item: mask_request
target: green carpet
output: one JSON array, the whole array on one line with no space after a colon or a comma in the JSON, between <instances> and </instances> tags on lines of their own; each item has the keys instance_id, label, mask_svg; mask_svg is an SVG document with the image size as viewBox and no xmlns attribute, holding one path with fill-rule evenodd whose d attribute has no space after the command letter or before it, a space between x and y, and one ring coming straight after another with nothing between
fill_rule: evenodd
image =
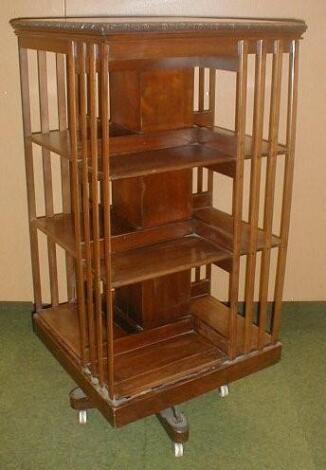
<instances>
[{"instance_id":1,"label":"green carpet","mask_svg":"<svg viewBox=\"0 0 326 470\"><path fill-rule=\"evenodd\" d=\"M119 430L114 430L96 410L90 411L87 426L78 425L76 414L68 405L68 394L74 383L31 331L30 304L1 303L0 310L0 470L18 469L27 470L83 470L120 469L144 470L175 469L272 470L291 469L295 470L326 469L325 435L326 395L326 303L298 303L285 305L282 338L284 346L283 358L280 364L231 385L229 398L221 399L215 393L210 393L181 406L189 419L191 436L182 459L175 459L172 454L170 441L154 416L129 425Z\"/></svg>"}]
</instances>

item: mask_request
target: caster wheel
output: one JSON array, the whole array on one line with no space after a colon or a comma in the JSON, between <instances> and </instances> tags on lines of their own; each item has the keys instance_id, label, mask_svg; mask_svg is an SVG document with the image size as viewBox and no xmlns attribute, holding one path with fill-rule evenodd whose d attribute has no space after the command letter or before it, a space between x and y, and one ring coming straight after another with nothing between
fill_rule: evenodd
<instances>
[{"instance_id":1,"label":"caster wheel","mask_svg":"<svg viewBox=\"0 0 326 470\"><path fill-rule=\"evenodd\" d=\"M80 410L78 413L78 418L79 424L86 424L87 420L87 411L85 410Z\"/></svg>"},{"instance_id":2,"label":"caster wheel","mask_svg":"<svg viewBox=\"0 0 326 470\"><path fill-rule=\"evenodd\" d=\"M224 385L219 388L219 392L218 392L220 397L223 398L228 396L229 394L229 390L228 385Z\"/></svg>"},{"instance_id":3,"label":"caster wheel","mask_svg":"<svg viewBox=\"0 0 326 470\"><path fill-rule=\"evenodd\" d=\"M182 443L174 443L174 454L176 458L182 457L183 455L184 450L183 445Z\"/></svg>"}]
</instances>

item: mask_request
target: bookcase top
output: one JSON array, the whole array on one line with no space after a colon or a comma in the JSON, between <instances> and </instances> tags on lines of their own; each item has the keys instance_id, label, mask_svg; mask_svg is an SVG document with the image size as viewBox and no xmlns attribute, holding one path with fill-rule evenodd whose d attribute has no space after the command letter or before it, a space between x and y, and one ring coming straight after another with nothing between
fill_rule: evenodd
<instances>
[{"instance_id":1,"label":"bookcase top","mask_svg":"<svg viewBox=\"0 0 326 470\"><path fill-rule=\"evenodd\" d=\"M284 34L301 35L308 29L304 20L290 19L255 18L197 17L149 17L112 17L86 17L50 18L20 18L12 19L10 23L16 31L37 31L60 32L98 35L102 36L138 33L206 33L243 35L258 34Z\"/></svg>"}]
</instances>

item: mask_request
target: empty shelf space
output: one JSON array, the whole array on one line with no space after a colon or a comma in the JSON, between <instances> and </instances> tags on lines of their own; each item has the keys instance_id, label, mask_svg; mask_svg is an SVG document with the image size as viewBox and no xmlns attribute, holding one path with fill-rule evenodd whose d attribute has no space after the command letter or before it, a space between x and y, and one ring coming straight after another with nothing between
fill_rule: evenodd
<instances>
[{"instance_id":1,"label":"empty shelf space","mask_svg":"<svg viewBox=\"0 0 326 470\"><path fill-rule=\"evenodd\" d=\"M229 330L230 308L219 301L210 295L206 295L197 299L194 299L191 304L191 313L196 317L225 338L229 338ZM244 346L244 341L245 321L244 317L239 314L237 316L237 353L242 355ZM251 325L251 349L254 350L258 348L258 336L259 328L254 324ZM271 343L271 336L267 333L264 334L264 346Z\"/></svg>"},{"instance_id":2,"label":"empty shelf space","mask_svg":"<svg viewBox=\"0 0 326 470\"><path fill-rule=\"evenodd\" d=\"M72 214L59 213L51 217L40 217L34 220L38 229L40 230L73 256L76 256L76 252L73 219ZM111 214L111 233L113 237L125 233L129 233L135 231L126 222L122 220L112 211ZM82 234L82 240L83 238L83 232Z\"/></svg>"},{"instance_id":3,"label":"empty shelf space","mask_svg":"<svg viewBox=\"0 0 326 470\"><path fill-rule=\"evenodd\" d=\"M110 131L111 175L112 179L151 173L174 170L196 166L213 165L220 163L233 163L236 157L237 142L235 131L219 127L195 127L174 130L137 134L111 123ZM44 147L53 152L69 159L71 158L71 142L69 130L54 130L47 133L34 133L28 138L34 143ZM251 158L253 137L247 135L245 139L245 158ZM262 149L262 156L267 156L269 152L269 144L268 140L263 140ZM77 134L78 142L77 149L79 161L81 158L81 146L80 135ZM283 154L287 151L286 146L278 144L277 154ZM101 156L101 139L98 138L98 152ZM88 152L90 157L90 144L88 140Z\"/></svg>"},{"instance_id":4,"label":"empty shelf space","mask_svg":"<svg viewBox=\"0 0 326 470\"><path fill-rule=\"evenodd\" d=\"M128 251L128 252L112 254L111 260L112 264L112 287L118 287L185 270L198 266L211 263L231 256L227 250L221 249L204 239L195 235L191 235L178 239Z\"/></svg>"},{"instance_id":5,"label":"empty shelf space","mask_svg":"<svg viewBox=\"0 0 326 470\"><path fill-rule=\"evenodd\" d=\"M178 170L195 167L213 165L230 161L230 157L219 152L219 150L209 148L203 145L195 144L165 149L149 151L121 156L111 156L110 161L110 176L111 180L115 180L123 178L140 176Z\"/></svg>"},{"instance_id":6,"label":"empty shelf space","mask_svg":"<svg viewBox=\"0 0 326 470\"><path fill-rule=\"evenodd\" d=\"M194 217L208 226L212 229L218 231L221 235L221 239L223 239L223 246L227 246L227 249L232 250L233 242L233 218L231 215L212 207L205 208L197 209L194 212ZM242 254L248 253L249 248L250 226L247 222L243 221L242 223L241 238L241 250ZM265 232L259 228L257 236L257 250L262 250L265 246ZM281 241L279 237L272 235L272 246L279 246Z\"/></svg>"},{"instance_id":7,"label":"empty shelf space","mask_svg":"<svg viewBox=\"0 0 326 470\"><path fill-rule=\"evenodd\" d=\"M33 133L29 138L32 142L41 146L57 154L69 159L71 158L71 147L70 134L69 130L64 130L62 131L56 130L45 133Z\"/></svg>"},{"instance_id":8,"label":"empty shelf space","mask_svg":"<svg viewBox=\"0 0 326 470\"><path fill-rule=\"evenodd\" d=\"M81 357L80 344L80 335L78 314L77 305L69 303L63 303L58 306L42 310L40 313L36 314L35 319L37 326L47 333L59 344L79 363ZM119 338L127 334L118 326L114 324L114 337Z\"/></svg>"},{"instance_id":9,"label":"empty shelf space","mask_svg":"<svg viewBox=\"0 0 326 470\"><path fill-rule=\"evenodd\" d=\"M146 346L133 351L118 355L115 359L115 391L118 398L136 395L160 386L186 379L188 377L197 373L201 373L211 368L216 367L226 359L225 355L214 345L202 337L195 331L189 331L191 332L168 338L158 343Z\"/></svg>"},{"instance_id":10,"label":"empty shelf space","mask_svg":"<svg viewBox=\"0 0 326 470\"><path fill-rule=\"evenodd\" d=\"M76 256L75 245L73 223L73 218L71 214L57 214L52 217L40 217L35 220L35 223L38 229L44 233L52 240L72 255L72 256Z\"/></svg>"},{"instance_id":11,"label":"empty shelf space","mask_svg":"<svg viewBox=\"0 0 326 470\"><path fill-rule=\"evenodd\" d=\"M27 137L30 141L43 147L51 151L68 159L71 159L71 145L70 132L67 128L67 130L53 130L46 133L32 133L30 137ZM110 123L110 137L114 138L117 137L126 138L124 137L134 135L131 131L125 128L114 123ZM80 134L77 132L77 139L78 141L77 148L79 160L81 158L80 153L82 147ZM100 152L101 141L99 138L98 143L98 148ZM90 143L88 140L88 148L90 152Z\"/></svg>"},{"instance_id":12,"label":"empty shelf space","mask_svg":"<svg viewBox=\"0 0 326 470\"><path fill-rule=\"evenodd\" d=\"M195 127L146 133L134 133L129 130L111 123L110 126L110 155L120 155L129 154L151 150L156 150L181 146L197 142L197 133L198 129ZM51 151L68 159L71 159L71 142L69 129L65 130L54 130L47 133L33 133L28 139L34 143L44 147ZM77 137L77 145L78 159L81 160L81 150L82 146L80 134L78 132ZM98 143L98 154L101 155L101 140L99 134ZM88 152L90 157L90 142L88 139Z\"/></svg>"},{"instance_id":13,"label":"empty shelf space","mask_svg":"<svg viewBox=\"0 0 326 470\"><path fill-rule=\"evenodd\" d=\"M199 374L217 366L226 360L225 354L193 329L193 324L190 318L186 318L153 330L144 331L127 337L124 331L116 326L114 331L115 343L119 344L114 362L115 374L115 394L117 398L136 395L150 389L185 379L194 374ZM50 338L72 358L76 363L80 363L80 340L78 314L76 304L62 304L57 307L43 310L34 317L37 328L41 330L43 335Z\"/></svg>"},{"instance_id":14,"label":"empty shelf space","mask_svg":"<svg viewBox=\"0 0 326 470\"><path fill-rule=\"evenodd\" d=\"M209 147L218 149L223 154L236 158L237 152L237 139L235 131L220 127L215 126L207 128L201 127L198 134L198 140L200 143L204 143ZM252 157L253 140L252 136L246 134L245 139L245 157L248 158ZM267 140L263 140L262 145L262 156L267 156L269 153L269 143ZM278 143L277 153L282 154L286 153L287 149L284 145Z\"/></svg>"}]
</instances>

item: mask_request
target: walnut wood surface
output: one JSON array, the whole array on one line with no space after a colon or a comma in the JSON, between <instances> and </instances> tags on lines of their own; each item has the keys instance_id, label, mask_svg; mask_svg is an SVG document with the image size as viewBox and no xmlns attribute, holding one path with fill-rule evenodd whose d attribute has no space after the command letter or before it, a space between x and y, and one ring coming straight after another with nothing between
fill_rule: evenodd
<instances>
[{"instance_id":1,"label":"walnut wood surface","mask_svg":"<svg viewBox=\"0 0 326 470\"><path fill-rule=\"evenodd\" d=\"M106 418L119 426L177 404L279 361L281 348L278 342L291 202L298 79L298 42L307 27L303 21L290 19L113 17L109 18L27 19L11 20L19 40L26 168L34 291L37 314L34 318L36 332ZM236 77L233 131L215 125L224 112L224 97L219 74L220 69ZM38 229L47 235L51 309L43 310L38 248ZM212 206L216 201L214 172L228 177L232 187L232 210L229 215ZM31 115L30 98L32 92L29 49L36 51L40 123L40 128L35 128ZM273 223L279 154L285 160L280 234L274 234ZM211 296L212 264L225 271L229 279L225 305ZM56 244L65 249L67 295L63 304L56 254ZM277 251L275 306L271 319L267 312L273 251ZM282 60L289 53L286 120L281 120ZM246 257L245 301L244 315L239 315L239 287L241 258ZM43 170L41 183L33 171L34 144L41 146ZM53 157L60 160L61 194L56 194L52 174ZM50 127L52 84L56 82L57 130ZM246 158L246 169L250 167L249 214L244 216ZM41 218L35 198L35 186L43 192L45 208ZM253 117L248 111L247 95L252 82L254 87ZM286 121L286 143L279 144L279 126ZM49 51L57 63L54 77L48 64ZM255 287L259 284L258 316L254 315ZM266 101L267 74L271 75L271 95ZM54 201L62 200L62 213L54 214ZM258 251L262 252L259 274L255 264ZM266 67L268 55L272 56L272 67ZM254 81L250 82L251 64L254 69ZM269 129L268 138L263 138L264 127ZM266 178L261 174L266 165Z\"/></svg>"},{"instance_id":2,"label":"walnut wood surface","mask_svg":"<svg viewBox=\"0 0 326 470\"><path fill-rule=\"evenodd\" d=\"M190 236L134 250L120 254L112 254L112 286L117 287L177 272L230 257L230 253L197 236Z\"/></svg>"},{"instance_id":3,"label":"walnut wood surface","mask_svg":"<svg viewBox=\"0 0 326 470\"><path fill-rule=\"evenodd\" d=\"M220 246L225 246L228 250L232 250L233 242L233 216L214 208L210 207L195 210L194 214L195 218L200 220L214 230L219 232L220 238L216 234L216 240L219 240ZM257 238L255 246L251 249L250 244L250 224L242 221L241 236L241 250L242 254L246 254L253 250L262 250L266 244L264 231L261 229L257 229ZM281 242L277 236L273 236L271 242L272 246L278 246ZM204 231L205 225L200 227Z\"/></svg>"}]
</instances>

